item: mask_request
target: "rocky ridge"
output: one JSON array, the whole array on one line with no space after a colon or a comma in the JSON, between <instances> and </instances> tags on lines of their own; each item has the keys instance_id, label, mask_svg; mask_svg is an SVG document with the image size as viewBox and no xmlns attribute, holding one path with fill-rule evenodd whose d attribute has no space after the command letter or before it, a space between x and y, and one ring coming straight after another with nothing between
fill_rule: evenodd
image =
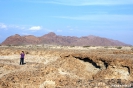
<instances>
[{"instance_id":1,"label":"rocky ridge","mask_svg":"<svg viewBox=\"0 0 133 88\"><path fill-rule=\"evenodd\" d=\"M4 41L3 41L1 45L27 45L32 44L30 45L45 44L58 45L73 46L131 46L129 45L116 40L106 39L108 38L103 38L96 36L89 36L79 37L81 38L77 37L65 36L56 35L55 33L51 32L47 34L40 37L38 37L31 35L21 36L17 34L12 36L10 36Z\"/></svg>"}]
</instances>

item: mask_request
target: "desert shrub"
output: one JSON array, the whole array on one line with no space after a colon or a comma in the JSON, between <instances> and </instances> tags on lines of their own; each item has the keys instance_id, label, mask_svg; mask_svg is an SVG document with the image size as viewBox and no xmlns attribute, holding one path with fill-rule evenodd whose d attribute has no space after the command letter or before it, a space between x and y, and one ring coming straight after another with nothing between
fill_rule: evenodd
<instances>
[{"instance_id":1,"label":"desert shrub","mask_svg":"<svg viewBox=\"0 0 133 88\"><path fill-rule=\"evenodd\" d=\"M82 46L85 47L91 47L89 46Z\"/></svg>"},{"instance_id":2,"label":"desert shrub","mask_svg":"<svg viewBox=\"0 0 133 88\"><path fill-rule=\"evenodd\" d=\"M6 45L9 47L13 46L9 44L10 45Z\"/></svg>"},{"instance_id":3,"label":"desert shrub","mask_svg":"<svg viewBox=\"0 0 133 88\"><path fill-rule=\"evenodd\" d=\"M106 48L110 48L107 46L103 47Z\"/></svg>"},{"instance_id":4,"label":"desert shrub","mask_svg":"<svg viewBox=\"0 0 133 88\"><path fill-rule=\"evenodd\" d=\"M130 49L133 51L133 48Z\"/></svg>"},{"instance_id":5,"label":"desert shrub","mask_svg":"<svg viewBox=\"0 0 133 88\"><path fill-rule=\"evenodd\" d=\"M123 47L120 46L115 48L120 49Z\"/></svg>"},{"instance_id":6,"label":"desert shrub","mask_svg":"<svg viewBox=\"0 0 133 88\"><path fill-rule=\"evenodd\" d=\"M73 45L71 46L69 47L76 47Z\"/></svg>"},{"instance_id":7,"label":"desert shrub","mask_svg":"<svg viewBox=\"0 0 133 88\"><path fill-rule=\"evenodd\" d=\"M26 54L29 54L29 52L26 52Z\"/></svg>"}]
</instances>

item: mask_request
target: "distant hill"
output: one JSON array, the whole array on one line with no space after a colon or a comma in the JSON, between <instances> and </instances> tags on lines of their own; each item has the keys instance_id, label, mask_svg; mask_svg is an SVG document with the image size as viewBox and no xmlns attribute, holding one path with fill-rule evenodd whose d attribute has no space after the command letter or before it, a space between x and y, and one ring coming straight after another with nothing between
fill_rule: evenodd
<instances>
[{"instance_id":1,"label":"distant hill","mask_svg":"<svg viewBox=\"0 0 133 88\"><path fill-rule=\"evenodd\" d=\"M37 37L33 35L19 36L21 35L16 34L12 36L9 36L6 40L1 43L1 45L21 45L34 44L32 45L41 44L45 44L60 45L75 46L129 46L129 45L116 40L109 39L96 36L91 35L89 36L80 37L64 36L56 35L55 33L51 32L49 33L44 35L40 37Z\"/></svg>"}]
</instances>

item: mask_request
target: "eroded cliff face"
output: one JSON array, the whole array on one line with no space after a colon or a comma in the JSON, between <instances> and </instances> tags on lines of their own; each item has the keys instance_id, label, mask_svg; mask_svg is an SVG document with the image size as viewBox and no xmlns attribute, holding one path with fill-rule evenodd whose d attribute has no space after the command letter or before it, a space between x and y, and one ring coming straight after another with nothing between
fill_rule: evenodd
<instances>
[{"instance_id":1,"label":"eroded cliff face","mask_svg":"<svg viewBox=\"0 0 133 88\"><path fill-rule=\"evenodd\" d=\"M0 47L0 88L85 88L104 87L108 88L115 87L129 87L133 86L132 81L133 83L133 52L130 48L128 49L122 49L106 48L102 47L98 48L86 47L68 47L58 46L46 47L42 46L36 47L22 47L18 46L16 47ZM22 50L26 52L25 61L26 65L19 65L20 54Z\"/></svg>"}]
</instances>

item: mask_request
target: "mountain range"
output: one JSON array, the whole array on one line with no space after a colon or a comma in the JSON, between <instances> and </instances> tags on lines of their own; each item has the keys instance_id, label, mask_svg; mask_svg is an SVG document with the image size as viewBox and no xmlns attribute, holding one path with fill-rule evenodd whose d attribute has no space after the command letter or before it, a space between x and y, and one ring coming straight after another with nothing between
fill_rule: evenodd
<instances>
[{"instance_id":1,"label":"mountain range","mask_svg":"<svg viewBox=\"0 0 133 88\"><path fill-rule=\"evenodd\" d=\"M37 37L33 35L29 35L21 36L18 34L13 35L8 37L9 38L4 39L6 40L2 42L1 45L26 45L33 44L31 45L44 44L58 45L73 46L129 46L129 45L124 43L117 40L116 40L105 38L100 37L91 35L87 36L80 37L70 36L65 36L57 35L53 32L51 32L49 33L44 35L40 37Z\"/></svg>"}]
</instances>

